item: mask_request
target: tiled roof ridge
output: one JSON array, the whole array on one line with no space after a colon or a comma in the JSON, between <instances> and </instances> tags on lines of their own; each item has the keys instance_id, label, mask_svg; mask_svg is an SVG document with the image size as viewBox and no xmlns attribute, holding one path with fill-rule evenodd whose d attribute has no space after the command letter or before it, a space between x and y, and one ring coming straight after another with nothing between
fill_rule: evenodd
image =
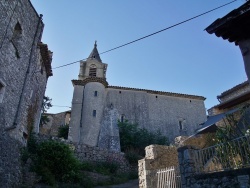
<instances>
[{"instance_id":1,"label":"tiled roof ridge","mask_svg":"<svg viewBox=\"0 0 250 188\"><path fill-rule=\"evenodd\" d=\"M81 85L85 86L87 83L92 82L97 82L102 83L106 88L108 85L108 81L107 83L106 78L92 77L88 77L83 80L72 80L72 83L75 85Z\"/></svg>"},{"instance_id":2,"label":"tiled roof ridge","mask_svg":"<svg viewBox=\"0 0 250 188\"><path fill-rule=\"evenodd\" d=\"M243 14L244 13L249 10L250 6L250 1L248 1L239 7L233 10L221 18L219 18L209 26L205 29L209 34L212 34L213 33L215 29L232 19L238 16ZM219 23L220 22L222 23Z\"/></svg>"},{"instance_id":3,"label":"tiled roof ridge","mask_svg":"<svg viewBox=\"0 0 250 188\"><path fill-rule=\"evenodd\" d=\"M249 83L250 82L247 81L243 82L235 86L230 89L227 90L223 92L218 96L216 97L219 98L220 98L233 92L241 88L242 87L247 86L245 85L249 85Z\"/></svg>"},{"instance_id":4,"label":"tiled roof ridge","mask_svg":"<svg viewBox=\"0 0 250 188\"><path fill-rule=\"evenodd\" d=\"M52 53L49 49L48 51L48 45L41 42L38 44L40 48L40 53L42 57L45 68L47 74L47 78L48 77L53 75L51 63L52 63Z\"/></svg>"},{"instance_id":5,"label":"tiled roof ridge","mask_svg":"<svg viewBox=\"0 0 250 188\"><path fill-rule=\"evenodd\" d=\"M108 86L108 88L119 89L129 90L140 91L144 91L148 93L155 94L164 95L171 96L180 97L189 98L196 99L205 100L206 98L202 96L192 95L187 94L175 93L171 92L159 91L146 89L132 88L128 87L114 86Z\"/></svg>"}]
</instances>

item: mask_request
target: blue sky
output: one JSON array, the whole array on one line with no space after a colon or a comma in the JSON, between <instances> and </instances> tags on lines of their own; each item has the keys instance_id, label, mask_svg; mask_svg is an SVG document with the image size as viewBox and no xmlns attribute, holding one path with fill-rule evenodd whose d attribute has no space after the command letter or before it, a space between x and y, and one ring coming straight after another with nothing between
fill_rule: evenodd
<instances>
[{"instance_id":1,"label":"blue sky","mask_svg":"<svg viewBox=\"0 0 250 188\"><path fill-rule=\"evenodd\" d=\"M135 43L105 54L101 55L102 61L108 64L107 79L109 85L138 88L205 96L205 105L207 109L217 104L217 95L230 88L247 80L244 69L243 60L239 48L232 43L207 33L204 29L214 21L243 4L245 0L239 0L227 6L191 21ZM66 0L30 0L39 14L43 14L43 19L45 26L42 41L48 45L53 54L52 68L88 57L93 48L95 40L97 40L98 49L100 53L167 27L229 2L230 0L150 0L81 0L70 1ZM77 79L79 71L79 62L69 66L53 70L53 77L49 78L47 86L46 95L52 98L52 105L71 106L73 92L72 79ZM71 109L53 106L49 111L51 114Z\"/></svg>"}]
</instances>

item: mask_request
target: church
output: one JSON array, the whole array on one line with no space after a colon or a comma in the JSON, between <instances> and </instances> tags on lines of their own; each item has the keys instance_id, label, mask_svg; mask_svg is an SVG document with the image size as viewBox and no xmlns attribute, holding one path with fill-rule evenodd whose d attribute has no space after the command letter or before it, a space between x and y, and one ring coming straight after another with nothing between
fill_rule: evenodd
<instances>
[{"instance_id":1,"label":"church","mask_svg":"<svg viewBox=\"0 0 250 188\"><path fill-rule=\"evenodd\" d=\"M192 134L197 129L198 125L206 121L206 112L204 103L205 98L201 96L192 95L168 92L117 86L110 86L106 79L107 64L102 62L97 47L96 42L94 47L86 61L81 61L79 74L77 80L72 80L74 88L71 116L69 127L69 134L68 139L75 143L79 143L114 151L120 151L119 131L117 122L127 120L131 123L137 123L140 128L145 128L150 131L154 132L159 131L164 135L168 137L171 143L178 136L187 136Z\"/></svg>"}]
</instances>

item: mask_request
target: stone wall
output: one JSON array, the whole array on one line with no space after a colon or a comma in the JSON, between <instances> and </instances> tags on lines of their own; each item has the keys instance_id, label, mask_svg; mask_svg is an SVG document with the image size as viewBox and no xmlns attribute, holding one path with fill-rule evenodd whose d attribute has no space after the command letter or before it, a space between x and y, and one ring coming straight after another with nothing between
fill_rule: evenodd
<instances>
[{"instance_id":1,"label":"stone wall","mask_svg":"<svg viewBox=\"0 0 250 188\"><path fill-rule=\"evenodd\" d=\"M47 45L41 44L41 39L44 26L41 15L40 17L31 4L29 0L21 0L17 1L0 1L0 34L1 32L0 39L0 81L1 85L0 90L0 101L3 105L4 110L0 117L5 119L5 124L1 125L10 136L25 144L28 132L28 129L34 126L34 131L38 132L38 127L43 97L45 90L48 77L52 75L51 68L51 55L47 48Z\"/></svg>"},{"instance_id":2,"label":"stone wall","mask_svg":"<svg viewBox=\"0 0 250 188\"><path fill-rule=\"evenodd\" d=\"M106 150L101 148L88 146L83 144L77 144L79 145L75 145L74 144L75 148L74 152L76 157L81 161L101 162L108 162L115 163L119 164L119 171L122 172L127 172L131 169L129 164L125 157L124 153Z\"/></svg>"},{"instance_id":3,"label":"stone wall","mask_svg":"<svg viewBox=\"0 0 250 188\"><path fill-rule=\"evenodd\" d=\"M22 169L20 157L20 151L22 146L21 143L16 140L12 139L0 126L0 187L7 187L5 188L12 187L17 187L21 184L22 180ZM1 123L0 121L0 125L2 125Z\"/></svg>"},{"instance_id":4,"label":"stone wall","mask_svg":"<svg viewBox=\"0 0 250 188\"><path fill-rule=\"evenodd\" d=\"M157 187L157 177L156 175L158 170L161 169L168 167L174 166L178 166L178 155L176 147L167 146L155 145L150 145L145 148L146 154L144 159L138 161L139 186L141 188L153 188Z\"/></svg>"},{"instance_id":5,"label":"stone wall","mask_svg":"<svg viewBox=\"0 0 250 188\"><path fill-rule=\"evenodd\" d=\"M67 144L73 150L76 157L78 159L81 161L86 161L95 163L98 162L111 162L116 163L120 166L118 171L123 172L127 172L131 170L133 170L128 162L125 157L125 154L121 152L110 151L106 149L104 149L97 147L93 147L83 144L77 144L72 142L68 140L65 140L61 138L48 136L48 135L37 134L36 136L35 134L37 141L38 139L38 143L41 142L49 140L53 140Z\"/></svg>"},{"instance_id":6,"label":"stone wall","mask_svg":"<svg viewBox=\"0 0 250 188\"><path fill-rule=\"evenodd\" d=\"M48 135L57 137L56 136L58 135L58 131L60 127L65 125L68 124L69 124L70 118L70 111L65 111L67 112L63 112L55 114L50 114L46 113L43 115L46 115L50 121L45 124L39 127L39 133Z\"/></svg>"},{"instance_id":7,"label":"stone wall","mask_svg":"<svg viewBox=\"0 0 250 188\"><path fill-rule=\"evenodd\" d=\"M198 174L195 171L196 164L195 163L193 159L194 159L194 150L196 149L191 146L184 146L180 148L178 148L178 157L180 168L181 178L182 184L182 188L215 188L219 187L224 188L222 187L233 188L238 187L242 188L246 188L250 186L249 177L250 172L250 168L241 169L224 171L219 172Z\"/></svg>"}]
</instances>

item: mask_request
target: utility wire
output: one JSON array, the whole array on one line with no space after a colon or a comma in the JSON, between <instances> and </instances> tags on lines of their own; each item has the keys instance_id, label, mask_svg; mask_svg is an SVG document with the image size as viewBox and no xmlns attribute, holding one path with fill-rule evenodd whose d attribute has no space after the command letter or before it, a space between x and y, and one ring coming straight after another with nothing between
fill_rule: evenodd
<instances>
[{"instance_id":1,"label":"utility wire","mask_svg":"<svg viewBox=\"0 0 250 188\"><path fill-rule=\"evenodd\" d=\"M72 108L70 106L66 106L56 105L52 105L52 107L61 107Z\"/></svg>"},{"instance_id":2,"label":"utility wire","mask_svg":"<svg viewBox=\"0 0 250 188\"><path fill-rule=\"evenodd\" d=\"M190 18L178 23L171 26L167 27L163 29L150 34L137 39L121 45L116 47L100 53L101 54L107 53L109 52L117 49L128 45L139 41L152 36L167 30L182 24L197 18L214 11L230 4L232 4L232 3L237 1L238 0L234 0L230 2L222 5L220 6L205 12L191 18ZM69 65L74 64L83 60L86 60L87 58L80 60L70 63L60 66L59 66L51 69L55 69L64 67Z\"/></svg>"}]
</instances>

